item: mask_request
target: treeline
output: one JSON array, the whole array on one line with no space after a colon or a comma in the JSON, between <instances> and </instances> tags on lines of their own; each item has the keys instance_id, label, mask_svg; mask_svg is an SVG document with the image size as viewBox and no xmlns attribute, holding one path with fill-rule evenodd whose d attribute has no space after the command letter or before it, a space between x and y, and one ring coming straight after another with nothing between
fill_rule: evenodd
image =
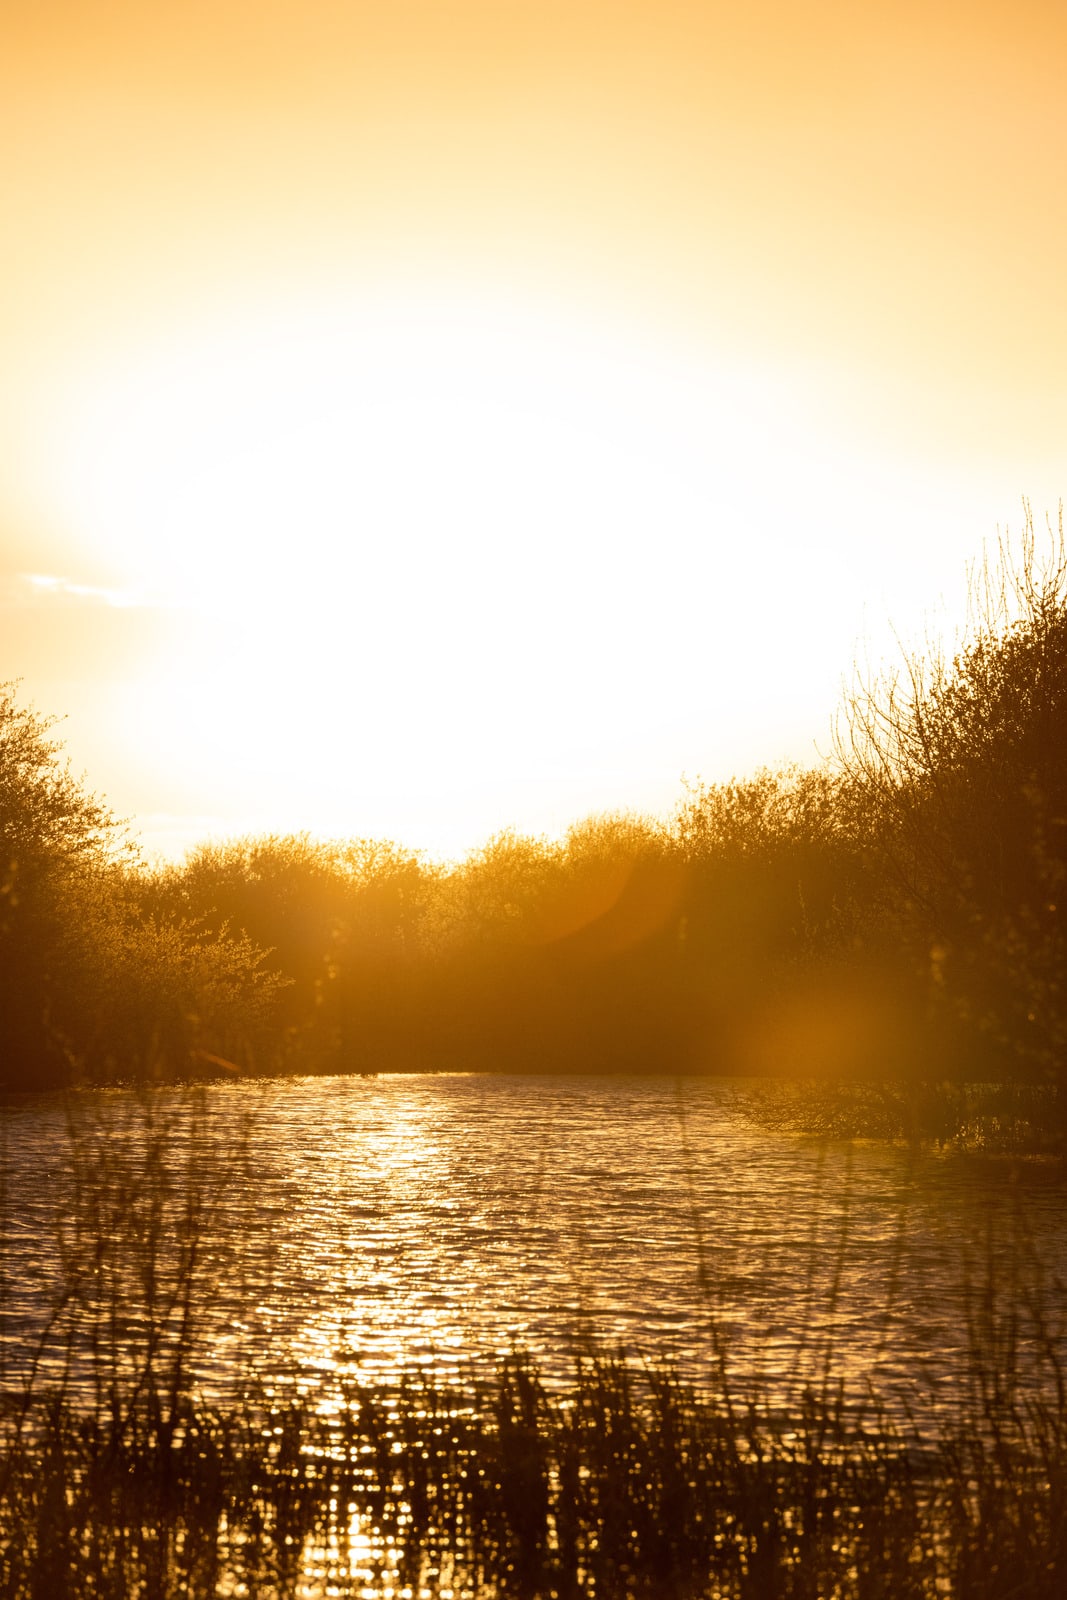
<instances>
[{"instance_id":1,"label":"treeline","mask_svg":"<svg viewBox=\"0 0 1067 1600\"><path fill-rule=\"evenodd\" d=\"M1028 524L1020 545L981 574L977 620L958 654L906 658L895 677L855 683L840 718L834 756L816 770L789 769L689 788L669 821L617 815L583 821L558 842L502 833L458 864L442 865L391 843L274 837L200 846L179 866L148 868L104 809L70 776L45 720L0 691L0 1073L9 1088L219 1071L312 1072L438 1069L707 1071L937 1080L982 1077L1059 1086L1067 1065L1067 965L1063 913L1067 868L1067 567L1062 522L1045 547Z\"/></svg>"}]
</instances>

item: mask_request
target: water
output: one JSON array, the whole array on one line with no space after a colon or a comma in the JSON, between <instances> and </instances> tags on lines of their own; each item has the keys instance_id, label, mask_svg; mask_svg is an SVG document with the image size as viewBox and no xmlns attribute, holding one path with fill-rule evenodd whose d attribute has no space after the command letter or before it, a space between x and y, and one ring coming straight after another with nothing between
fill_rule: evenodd
<instances>
[{"instance_id":1,"label":"water","mask_svg":"<svg viewBox=\"0 0 1067 1600\"><path fill-rule=\"evenodd\" d=\"M415 1364L451 1377L520 1345L538 1352L552 1378L564 1379L576 1348L590 1337L710 1378L724 1353L731 1371L774 1387L821 1374L825 1352L857 1396L871 1383L898 1416L953 1409L970 1378L970 1328L990 1310L982 1298L992 1262L1004 1293L983 1331L996 1365L1038 1385L1031 1311L1044 1311L1049 1337L1062 1343L1060 1279L1067 1260L1067 1212L1060 1183L1039 1169L1013 1175L1009 1167L871 1143L828 1143L756 1127L742 1113L738 1086L715 1080L496 1074L300 1079L159 1092L149 1108L131 1092L111 1091L0 1108L2 1279L0 1287L0 1380L15 1392L39 1346L42 1375L58 1382L66 1359L65 1329L76 1332L72 1386L90 1396L90 1351L164 1324L175 1247L196 1240L196 1380L207 1393L222 1391L248 1368L297 1385L329 1407L353 1378L387 1385ZM78 1290L46 1338L50 1314L74 1271ZM115 1246L84 1267L100 1232Z\"/></svg>"}]
</instances>

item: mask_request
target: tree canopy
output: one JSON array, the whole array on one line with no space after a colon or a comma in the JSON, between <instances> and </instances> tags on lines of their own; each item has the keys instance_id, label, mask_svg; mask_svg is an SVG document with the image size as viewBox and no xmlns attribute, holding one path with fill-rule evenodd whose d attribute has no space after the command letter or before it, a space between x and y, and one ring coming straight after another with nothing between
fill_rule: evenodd
<instances>
[{"instance_id":1,"label":"tree canopy","mask_svg":"<svg viewBox=\"0 0 1067 1600\"><path fill-rule=\"evenodd\" d=\"M247 1053L266 1027L279 981L263 969L263 955L244 934L208 928L186 917L156 917L144 903L145 874L136 852L105 803L89 793L73 775L52 732L55 722L18 703L13 683L0 687L0 983L0 1086L24 1089L52 1087L85 1076L100 1078L189 1073L205 1056L219 1062Z\"/></svg>"}]
</instances>

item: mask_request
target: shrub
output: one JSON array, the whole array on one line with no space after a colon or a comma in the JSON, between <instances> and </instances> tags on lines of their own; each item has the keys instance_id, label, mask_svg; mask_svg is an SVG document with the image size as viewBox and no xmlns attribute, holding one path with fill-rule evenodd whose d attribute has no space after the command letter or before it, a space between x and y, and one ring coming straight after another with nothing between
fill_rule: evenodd
<instances>
[{"instance_id":1,"label":"shrub","mask_svg":"<svg viewBox=\"0 0 1067 1600\"><path fill-rule=\"evenodd\" d=\"M948 1007L997 1067L1059 1083L1067 1057L1067 953L1062 909L1067 875L1067 560L1062 519L1041 553L1029 511L1017 554L1002 544L995 562L987 563L973 587L974 617L971 633L950 662L937 649L907 657L896 674L854 687L839 729L838 748L845 776L854 788L859 836L877 866L885 904L926 976L930 1005Z\"/></svg>"}]
</instances>

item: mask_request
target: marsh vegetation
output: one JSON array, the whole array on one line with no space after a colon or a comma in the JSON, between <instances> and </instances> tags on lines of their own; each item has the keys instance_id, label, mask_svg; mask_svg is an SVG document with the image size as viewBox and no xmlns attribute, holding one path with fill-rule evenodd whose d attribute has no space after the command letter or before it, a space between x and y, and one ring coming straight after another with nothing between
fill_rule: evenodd
<instances>
[{"instance_id":1,"label":"marsh vegetation","mask_svg":"<svg viewBox=\"0 0 1067 1600\"><path fill-rule=\"evenodd\" d=\"M871 1414L861 1426L841 1412L832 1386L801 1397L797 1412L785 1419L742 1397L697 1393L672 1374L636 1368L620 1359L591 1356L563 1395L545 1388L535 1365L519 1357L504 1362L493 1384L444 1394L416 1378L390 1401L356 1390L339 1416L326 1419L305 1402L268 1399L222 1410L186 1402L158 1417L147 1410L121 1429L54 1409L6 1452L0 1490L4 1591L13 1596L213 1596L219 1594L373 1596L688 1597L957 1596L972 1600L1059 1597L1065 1580L1064 1415L1054 1408L1009 1419L968 1415L920 1453Z\"/></svg>"},{"instance_id":2,"label":"marsh vegetation","mask_svg":"<svg viewBox=\"0 0 1067 1600\"><path fill-rule=\"evenodd\" d=\"M388 1368L358 1358L365 1316L357 1261L288 1314L298 1323L313 1308L325 1331L318 1362L293 1361L276 1314L265 1345L255 1317L272 1290L293 1293L272 1176L257 1155L262 1126L236 1137L232 1089L221 1119L207 1091L157 1089L81 1096L69 1109L46 1181L53 1203L37 1222L54 1233L49 1272L39 1274L36 1321L9 1295L1 1322L22 1316L22 1341L6 1339L0 1435L0 1590L14 1597L265 1596L571 1597L575 1600L785 1596L1054 1597L1067 1576L1067 1401L1064 1396L1063 1238L1033 1231L1035 1191L1004 1177L996 1216L979 1206L974 1236L937 1240L930 1223L951 1211L944 1192L919 1204L887 1188L884 1156L866 1173L841 1150L787 1137L809 1197L823 1183L823 1221L766 1181L784 1152L771 1149L761 1181L786 1238L783 1255L753 1233L752 1206L711 1208L699 1182L710 1157L695 1108L663 1191L676 1196L691 1164L688 1311L686 1358L618 1346L590 1319L554 1302L555 1342L538 1322L525 1349L428 1360L424 1340L397 1318ZM607 1183L572 1206L552 1215L557 1256L600 1263L597 1210L618 1230L620 1196ZM674 1252L645 1185L645 1297L661 1303ZM721 1125L725 1183L738 1192L742 1148L775 1138ZM629 1140L665 1120L660 1090L641 1123L625 1082L615 1088ZM605 1087L567 1143L579 1163L602 1124ZM945 1350L921 1344L923 1270L944 1330ZM7 1280L18 1265L23 1206L3 1217ZM428 1206L407 1172L392 1177L402 1211ZM471 1193L449 1192L450 1206L484 1204L484 1179L471 1176ZM517 1116L523 1079L489 1088ZM456 1121L491 1102L472 1078ZM337 1196L335 1227L352 1211L360 1180ZM479 1259L481 1295L493 1313L494 1273ZM353 1080L352 1095L371 1108L374 1080ZM446 1292L450 1243L442 1240L436 1282ZM257 1207L271 1219L249 1261ZM413 1269L400 1255L389 1269L395 1288ZM894 1393L886 1373L907 1369L913 1382ZM897 1340L894 1365L880 1368L878 1350Z\"/></svg>"}]
</instances>

